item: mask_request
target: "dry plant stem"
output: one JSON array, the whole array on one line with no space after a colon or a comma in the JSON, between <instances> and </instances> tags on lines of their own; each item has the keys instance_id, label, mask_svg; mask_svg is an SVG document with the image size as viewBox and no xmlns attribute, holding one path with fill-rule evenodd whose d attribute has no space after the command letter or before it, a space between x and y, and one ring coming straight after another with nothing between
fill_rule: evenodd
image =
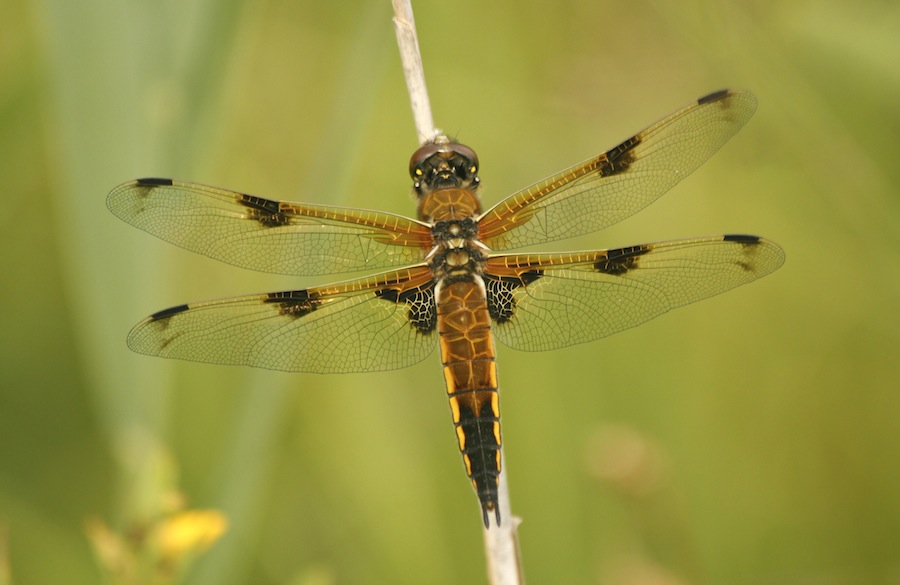
<instances>
[{"instance_id":1,"label":"dry plant stem","mask_svg":"<svg viewBox=\"0 0 900 585\"><path fill-rule=\"evenodd\" d=\"M489 580L491 585L524 585L524 575L522 569L517 534L517 529L521 519L512 515L510 508L506 470L506 462L502 455L501 446L501 470L498 491L498 504L501 516L501 525L496 525L494 517L490 517L491 527L484 530L484 538L488 569Z\"/></svg>"},{"instance_id":2,"label":"dry plant stem","mask_svg":"<svg viewBox=\"0 0 900 585\"><path fill-rule=\"evenodd\" d=\"M395 15L393 20L403 68L420 145L434 139L438 132L434 126L425 80L424 73L410 0L392 0Z\"/></svg>"},{"instance_id":3,"label":"dry plant stem","mask_svg":"<svg viewBox=\"0 0 900 585\"><path fill-rule=\"evenodd\" d=\"M501 470L498 489L498 502L501 524L497 525L493 515L489 515L491 527L483 529L489 580L491 585L524 585L516 530L521 520L511 514L504 458L501 446ZM434 126L425 83L424 73L410 0L392 0L395 15L393 19L420 145L433 139L438 133Z\"/></svg>"}]
</instances>

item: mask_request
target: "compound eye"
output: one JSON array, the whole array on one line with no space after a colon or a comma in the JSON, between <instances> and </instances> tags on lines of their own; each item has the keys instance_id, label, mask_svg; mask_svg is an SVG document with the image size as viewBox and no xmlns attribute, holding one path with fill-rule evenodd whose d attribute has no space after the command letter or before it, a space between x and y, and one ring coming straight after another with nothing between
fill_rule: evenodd
<instances>
[{"instance_id":1,"label":"compound eye","mask_svg":"<svg viewBox=\"0 0 900 585\"><path fill-rule=\"evenodd\" d=\"M457 154L466 159L468 167L468 171L472 174L476 173L479 167L479 163L477 155L474 150L463 144L456 143L451 145L453 149Z\"/></svg>"},{"instance_id":2,"label":"compound eye","mask_svg":"<svg viewBox=\"0 0 900 585\"><path fill-rule=\"evenodd\" d=\"M439 152L446 151L447 146L442 144L429 143L424 145L415 151L410 159L409 168L410 176L414 179L423 176L424 172L422 171L421 166L427 159Z\"/></svg>"},{"instance_id":3,"label":"compound eye","mask_svg":"<svg viewBox=\"0 0 900 585\"><path fill-rule=\"evenodd\" d=\"M470 163L472 162L461 158L455 165L455 171L456 175L462 179L472 176L474 173L475 166Z\"/></svg>"}]
</instances>

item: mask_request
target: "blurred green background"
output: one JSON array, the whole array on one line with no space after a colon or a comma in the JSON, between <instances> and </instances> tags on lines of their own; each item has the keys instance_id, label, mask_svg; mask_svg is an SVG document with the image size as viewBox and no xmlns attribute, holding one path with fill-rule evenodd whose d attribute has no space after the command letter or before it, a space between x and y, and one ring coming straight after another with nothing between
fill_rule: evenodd
<instances>
[{"instance_id":1,"label":"blurred green background","mask_svg":"<svg viewBox=\"0 0 900 585\"><path fill-rule=\"evenodd\" d=\"M538 355L499 349L507 465L529 583L604 584L900 584L900 201L900 3L869 0L854 2L458 1L414 6L436 124L479 151L486 203L607 148L694 98L728 85L753 90L761 103L755 119L715 158L648 210L599 234L558 245L557 250L607 247L725 232L758 233L784 246L786 266L766 279L599 342ZM129 353L123 340L131 325L152 312L181 302L303 286L326 279L286 279L232 268L168 245L115 219L105 208L105 195L116 183L142 176L174 176L282 199L414 213L406 167L416 143L387 0L339 2L205 0L0 0L0 176L5 204L0 219L0 580L7 569L14 583L98 583L102 577L83 529L86 518L99 518L120 531L158 507L166 486L179 488L190 508L217 508L229 516L230 530L192 569L186 581L199 584L485 583L480 513L457 452L437 355L407 370L366 375L296 375L153 359Z\"/></svg>"}]
</instances>

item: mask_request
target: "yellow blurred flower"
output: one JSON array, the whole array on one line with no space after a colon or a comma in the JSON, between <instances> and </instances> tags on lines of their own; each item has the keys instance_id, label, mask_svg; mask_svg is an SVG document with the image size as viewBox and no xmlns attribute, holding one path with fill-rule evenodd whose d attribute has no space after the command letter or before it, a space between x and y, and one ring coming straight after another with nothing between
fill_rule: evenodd
<instances>
[{"instance_id":1,"label":"yellow blurred flower","mask_svg":"<svg viewBox=\"0 0 900 585\"><path fill-rule=\"evenodd\" d=\"M176 513L161 521L155 528L155 534L156 544L162 557L170 559L177 559L194 552L201 552L218 540L227 530L227 518L220 512L216 510L187 510Z\"/></svg>"},{"instance_id":2,"label":"yellow blurred flower","mask_svg":"<svg viewBox=\"0 0 900 585\"><path fill-rule=\"evenodd\" d=\"M99 519L89 519L85 525L86 533L93 547L98 561L110 583L118 585L171 585L182 582L197 556L214 544L227 530L227 517L217 510L184 510L163 515L147 524L142 522L133 523L121 532L116 532Z\"/></svg>"}]
</instances>

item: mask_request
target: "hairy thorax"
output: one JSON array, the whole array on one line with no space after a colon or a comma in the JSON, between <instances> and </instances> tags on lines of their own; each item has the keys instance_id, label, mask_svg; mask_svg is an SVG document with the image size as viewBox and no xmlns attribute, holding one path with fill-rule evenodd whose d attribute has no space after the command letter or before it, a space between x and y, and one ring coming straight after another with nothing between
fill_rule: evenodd
<instances>
[{"instance_id":1,"label":"hairy thorax","mask_svg":"<svg viewBox=\"0 0 900 585\"><path fill-rule=\"evenodd\" d=\"M469 279L473 276L482 276L488 251L487 247L479 241L476 222L472 217L440 221L435 223L432 229L434 240L433 248L428 255L427 260L433 271L440 280L451 282Z\"/></svg>"}]
</instances>

